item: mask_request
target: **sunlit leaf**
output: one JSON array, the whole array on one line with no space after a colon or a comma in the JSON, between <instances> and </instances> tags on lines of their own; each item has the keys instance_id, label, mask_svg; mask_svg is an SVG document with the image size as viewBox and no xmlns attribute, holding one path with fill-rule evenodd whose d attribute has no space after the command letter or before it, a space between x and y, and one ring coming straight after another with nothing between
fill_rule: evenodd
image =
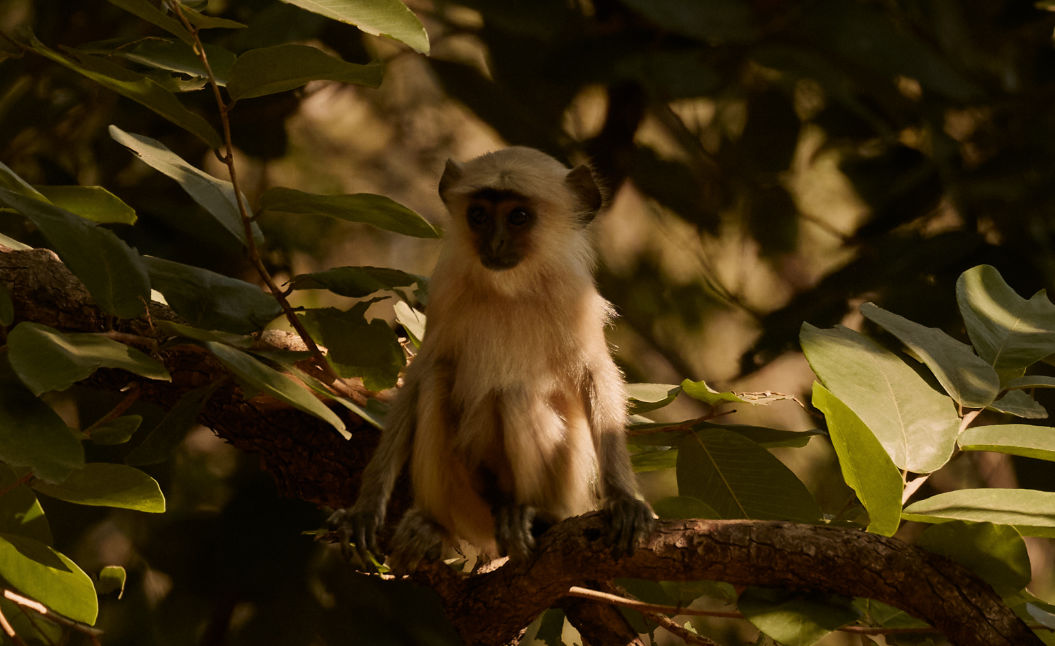
<instances>
[{"instance_id":1,"label":"sunlit leaf","mask_svg":"<svg viewBox=\"0 0 1055 646\"><path fill-rule=\"evenodd\" d=\"M852 410L818 383L814 381L812 404L824 413L832 442L839 460L839 465L845 481L854 491L869 515L868 531L891 537L899 528L903 486L902 476L876 437Z\"/></svg>"},{"instance_id":2,"label":"sunlit leaf","mask_svg":"<svg viewBox=\"0 0 1055 646\"><path fill-rule=\"evenodd\" d=\"M329 80L376 88L381 83L383 68L381 63L358 64L346 62L315 47L295 44L282 44L274 46L250 50L239 56L230 69L227 87L232 99L237 100L252 98L296 89L314 80Z\"/></svg>"},{"instance_id":3,"label":"sunlit leaf","mask_svg":"<svg viewBox=\"0 0 1055 646\"><path fill-rule=\"evenodd\" d=\"M744 400L740 398L737 394L729 391L723 392L716 391L703 381L692 381L687 379L682 382L681 387L686 394L693 398L713 406L723 403L744 403Z\"/></svg>"},{"instance_id":4,"label":"sunlit leaf","mask_svg":"<svg viewBox=\"0 0 1055 646\"><path fill-rule=\"evenodd\" d=\"M282 187L268 189L261 197L261 211L293 215L321 215L352 222L366 223L381 229L416 237L435 238L439 235L435 228L417 213L384 196L368 194L336 195L318 195Z\"/></svg>"},{"instance_id":5,"label":"sunlit leaf","mask_svg":"<svg viewBox=\"0 0 1055 646\"><path fill-rule=\"evenodd\" d=\"M940 329L927 327L885 310L871 303L865 303L859 308L862 314L894 335L927 365L947 393L963 406L969 408L984 408L995 399L1000 389L1000 380L995 370L975 353L971 347L954 339Z\"/></svg>"},{"instance_id":6,"label":"sunlit leaf","mask_svg":"<svg viewBox=\"0 0 1055 646\"><path fill-rule=\"evenodd\" d=\"M848 599L819 593L807 593L771 588L748 587L739 597L737 607L752 624L764 633L778 642L790 646L811 646L832 631L859 618Z\"/></svg>"},{"instance_id":7,"label":"sunlit leaf","mask_svg":"<svg viewBox=\"0 0 1055 646\"><path fill-rule=\"evenodd\" d=\"M248 354L226 345L210 341L204 344L238 379L254 389L259 391L302 411L315 416L330 424L346 438L350 437L343 422L305 387L289 376L273 369Z\"/></svg>"},{"instance_id":8,"label":"sunlit leaf","mask_svg":"<svg viewBox=\"0 0 1055 646\"><path fill-rule=\"evenodd\" d=\"M394 269L364 266L354 267L335 267L326 271L296 275L292 282L293 289L326 289L340 295L355 298L362 298L380 290L390 290L411 285L419 281L421 277Z\"/></svg>"},{"instance_id":9,"label":"sunlit leaf","mask_svg":"<svg viewBox=\"0 0 1055 646\"><path fill-rule=\"evenodd\" d=\"M112 138L132 151L146 164L177 182L185 192L208 212L232 235L244 245L246 241L245 231L232 184L228 181L216 178L188 163L158 141L148 137L126 132L114 125L109 125L109 131ZM254 239L261 240L262 234L254 223L253 228ZM249 217L247 202L243 199Z\"/></svg>"},{"instance_id":10,"label":"sunlit leaf","mask_svg":"<svg viewBox=\"0 0 1055 646\"><path fill-rule=\"evenodd\" d=\"M31 392L19 381L9 364L5 350L0 355L0 460L14 467L29 467L37 477L52 481L62 481L72 470L84 467L84 451L81 443L58 415Z\"/></svg>"},{"instance_id":11,"label":"sunlit leaf","mask_svg":"<svg viewBox=\"0 0 1055 646\"><path fill-rule=\"evenodd\" d=\"M983 451L992 451L1051 461L1055 461L1055 428L1022 424L1007 424L971 427L964 431L960 436L958 442L962 450Z\"/></svg>"},{"instance_id":12,"label":"sunlit leaf","mask_svg":"<svg viewBox=\"0 0 1055 646\"><path fill-rule=\"evenodd\" d=\"M165 499L157 482L150 476L135 468L121 464L99 463L90 463L73 472L62 482L53 484L37 481L32 482L32 487L45 495L72 503L91 506L101 506L135 510L150 513L161 513L165 511Z\"/></svg>"},{"instance_id":13,"label":"sunlit leaf","mask_svg":"<svg viewBox=\"0 0 1055 646\"><path fill-rule=\"evenodd\" d=\"M96 586L99 595L115 593L118 599L123 597L127 576L125 568L121 566L109 565L103 567L99 574Z\"/></svg>"},{"instance_id":14,"label":"sunlit leaf","mask_svg":"<svg viewBox=\"0 0 1055 646\"><path fill-rule=\"evenodd\" d=\"M996 268L988 265L980 265L966 271L959 277L956 287L957 300L970 338L979 355L1002 374L1023 369L1055 352L1055 306L1042 289L1028 300L1022 298L1005 282Z\"/></svg>"},{"instance_id":15,"label":"sunlit leaf","mask_svg":"<svg viewBox=\"0 0 1055 646\"><path fill-rule=\"evenodd\" d=\"M726 430L710 429L694 433L682 440L678 447L677 475L679 495L697 498L711 506L724 518L783 519L810 522L819 518L820 511L812 496L800 480L781 462L766 450L737 434Z\"/></svg>"},{"instance_id":16,"label":"sunlit leaf","mask_svg":"<svg viewBox=\"0 0 1055 646\"><path fill-rule=\"evenodd\" d=\"M93 222L102 223L134 224L137 218L135 210L104 188L97 186L51 186L34 187L53 204Z\"/></svg>"},{"instance_id":17,"label":"sunlit leaf","mask_svg":"<svg viewBox=\"0 0 1055 646\"><path fill-rule=\"evenodd\" d=\"M1055 492L1021 489L988 488L984 489L962 489L939 494L912 504L904 508L903 519L932 523L959 520L971 522L988 522L996 524L1014 526L1023 536L1055 537Z\"/></svg>"},{"instance_id":18,"label":"sunlit leaf","mask_svg":"<svg viewBox=\"0 0 1055 646\"><path fill-rule=\"evenodd\" d=\"M13 534L0 534L0 577L22 594L43 604L53 611L74 620L91 625L95 623L98 611L96 592L90 578L69 558L35 539Z\"/></svg>"},{"instance_id":19,"label":"sunlit leaf","mask_svg":"<svg viewBox=\"0 0 1055 646\"><path fill-rule=\"evenodd\" d=\"M100 308L108 313L125 318L137 316L143 312L149 297L149 282L139 254L110 231L49 203L0 188L0 202L12 207L33 222L55 250L64 263L84 284Z\"/></svg>"},{"instance_id":20,"label":"sunlit leaf","mask_svg":"<svg viewBox=\"0 0 1055 646\"><path fill-rule=\"evenodd\" d=\"M406 331L411 341L415 346L420 348L426 329L426 318L423 313L413 308L404 301L399 301L394 306L394 311L395 319Z\"/></svg>"},{"instance_id":21,"label":"sunlit leaf","mask_svg":"<svg viewBox=\"0 0 1055 646\"><path fill-rule=\"evenodd\" d=\"M988 408L1026 419L1043 419L1048 417L1048 411L1030 395L1022 390L1010 390L991 404Z\"/></svg>"},{"instance_id":22,"label":"sunlit leaf","mask_svg":"<svg viewBox=\"0 0 1055 646\"><path fill-rule=\"evenodd\" d=\"M29 45L32 50L147 108L196 136L212 148L221 148L222 141L213 127L201 116L185 107L176 96L148 77L130 71L112 63L104 58L82 54L75 60L52 50L33 37Z\"/></svg>"},{"instance_id":23,"label":"sunlit leaf","mask_svg":"<svg viewBox=\"0 0 1055 646\"><path fill-rule=\"evenodd\" d=\"M316 338L320 338L328 350L327 359L341 377L362 377L365 387L376 392L394 386L404 362L404 355L393 330L385 321L378 319L367 321L365 317L369 302L360 302L347 312L332 308L308 310L303 316L306 325Z\"/></svg>"},{"instance_id":24,"label":"sunlit leaf","mask_svg":"<svg viewBox=\"0 0 1055 646\"><path fill-rule=\"evenodd\" d=\"M41 324L26 321L13 328L8 337L8 357L11 365L21 380L37 395L50 391L63 390L94 373L98 368L119 368L150 379L170 381L172 377L160 362L129 346L97 333L63 333Z\"/></svg>"},{"instance_id":25,"label":"sunlit leaf","mask_svg":"<svg viewBox=\"0 0 1055 646\"><path fill-rule=\"evenodd\" d=\"M1009 381L1005 386L1008 389L1052 388L1055 388L1055 377L1039 375L1027 375Z\"/></svg>"},{"instance_id":26,"label":"sunlit leaf","mask_svg":"<svg viewBox=\"0 0 1055 646\"><path fill-rule=\"evenodd\" d=\"M1031 566L1026 547L1019 533L1012 527L987 523L971 523L953 521L932 526L925 530L916 541L917 545L932 552L940 554L960 563L992 585L1003 595L1023 589L1031 580Z\"/></svg>"},{"instance_id":27,"label":"sunlit leaf","mask_svg":"<svg viewBox=\"0 0 1055 646\"><path fill-rule=\"evenodd\" d=\"M195 326L238 333L258 332L281 313L281 308L274 297L250 283L201 268L145 255L144 260L147 267L153 288L162 293L170 306L182 317Z\"/></svg>"},{"instance_id":28,"label":"sunlit leaf","mask_svg":"<svg viewBox=\"0 0 1055 646\"><path fill-rule=\"evenodd\" d=\"M649 412L664 407L673 401L681 391L681 387L667 384L633 383L627 385L627 393L632 413L639 414Z\"/></svg>"},{"instance_id":29,"label":"sunlit leaf","mask_svg":"<svg viewBox=\"0 0 1055 646\"><path fill-rule=\"evenodd\" d=\"M878 439L896 466L913 472L928 473L939 468L947 462L953 452L960 421L952 399L936 391L906 363L874 341L849 329L840 327L823 330L804 322L800 336L802 348L811 367L826 388L853 411Z\"/></svg>"},{"instance_id":30,"label":"sunlit leaf","mask_svg":"<svg viewBox=\"0 0 1055 646\"><path fill-rule=\"evenodd\" d=\"M398 0L282 0L311 12L319 14L331 19L354 25L368 34L388 37L404 43L420 53L427 54L429 50L428 36L422 24L404 4Z\"/></svg>"}]
</instances>

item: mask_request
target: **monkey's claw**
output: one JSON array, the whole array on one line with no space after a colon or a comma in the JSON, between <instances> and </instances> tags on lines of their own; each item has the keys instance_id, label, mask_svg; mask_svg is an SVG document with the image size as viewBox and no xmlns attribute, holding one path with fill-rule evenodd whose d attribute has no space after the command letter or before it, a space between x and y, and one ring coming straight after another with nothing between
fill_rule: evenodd
<instances>
[{"instance_id":1,"label":"monkey's claw","mask_svg":"<svg viewBox=\"0 0 1055 646\"><path fill-rule=\"evenodd\" d=\"M513 505L501 506L495 510L495 531L496 539L500 552L514 560L522 560L528 557L535 547L535 542L532 532L532 524L536 513L533 507L526 505Z\"/></svg>"},{"instance_id":2,"label":"monkey's claw","mask_svg":"<svg viewBox=\"0 0 1055 646\"><path fill-rule=\"evenodd\" d=\"M650 533L655 523L654 515L650 507L642 501L631 497L621 497L610 500L604 507L608 514L610 526L608 539L612 549L612 557L617 558L632 554L637 543Z\"/></svg>"},{"instance_id":3,"label":"monkey's claw","mask_svg":"<svg viewBox=\"0 0 1055 646\"><path fill-rule=\"evenodd\" d=\"M354 551L363 565L369 565L372 557L381 555L376 538L377 530L383 521L377 514L358 511L353 508L340 509L331 514L327 521L328 525L337 532L340 538L340 548L344 558L350 559Z\"/></svg>"}]
</instances>

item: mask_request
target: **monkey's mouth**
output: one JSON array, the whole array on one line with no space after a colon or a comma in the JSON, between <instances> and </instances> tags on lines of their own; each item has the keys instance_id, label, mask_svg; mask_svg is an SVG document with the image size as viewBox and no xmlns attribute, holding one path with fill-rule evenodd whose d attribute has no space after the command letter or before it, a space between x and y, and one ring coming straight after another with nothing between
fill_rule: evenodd
<instances>
[{"instance_id":1,"label":"monkey's mouth","mask_svg":"<svg viewBox=\"0 0 1055 646\"><path fill-rule=\"evenodd\" d=\"M498 256L496 257L481 257L481 263L487 268L496 271L500 271L510 269L516 266L519 262L519 258L515 256Z\"/></svg>"}]
</instances>

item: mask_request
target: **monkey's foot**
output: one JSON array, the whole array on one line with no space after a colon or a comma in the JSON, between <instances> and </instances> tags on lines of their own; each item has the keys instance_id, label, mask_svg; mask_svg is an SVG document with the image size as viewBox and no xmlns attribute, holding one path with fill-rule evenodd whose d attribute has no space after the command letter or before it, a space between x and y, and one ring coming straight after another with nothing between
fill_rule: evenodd
<instances>
[{"instance_id":1,"label":"monkey's foot","mask_svg":"<svg viewBox=\"0 0 1055 646\"><path fill-rule=\"evenodd\" d=\"M378 548L376 534L384 519L382 514L358 511L353 507L336 510L327 519L328 526L337 532L340 538L340 547L342 555L349 560L353 552L358 556L363 566L370 567L372 556L379 559L383 556Z\"/></svg>"},{"instance_id":2,"label":"monkey's foot","mask_svg":"<svg viewBox=\"0 0 1055 646\"><path fill-rule=\"evenodd\" d=\"M532 526L536 513L532 506L511 504L501 506L495 509L495 530L496 540L500 553L508 556L514 560L521 560L527 558L535 547L535 541L532 532Z\"/></svg>"},{"instance_id":3,"label":"monkey's foot","mask_svg":"<svg viewBox=\"0 0 1055 646\"><path fill-rule=\"evenodd\" d=\"M390 568L397 574L407 573L415 569L421 561L438 560L442 557L446 542L446 532L434 521L423 512L417 509L410 509L405 514L397 527L391 543L392 549L388 559Z\"/></svg>"},{"instance_id":4,"label":"monkey's foot","mask_svg":"<svg viewBox=\"0 0 1055 646\"><path fill-rule=\"evenodd\" d=\"M627 496L611 499L606 503L605 508L609 516L610 529L608 539L612 547L612 555L616 558L632 554L637 543L651 532L655 523L654 513L646 503L638 499Z\"/></svg>"}]
</instances>

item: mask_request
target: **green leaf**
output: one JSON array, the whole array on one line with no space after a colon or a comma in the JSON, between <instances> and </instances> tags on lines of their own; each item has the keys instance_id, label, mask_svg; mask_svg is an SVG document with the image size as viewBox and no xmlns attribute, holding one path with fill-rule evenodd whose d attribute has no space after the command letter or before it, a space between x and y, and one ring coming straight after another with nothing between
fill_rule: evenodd
<instances>
[{"instance_id":1,"label":"green leaf","mask_svg":"<svg viewBox=\"0 0 1055 646\"><path fill-rule=\"evenodd\" d=\"M360 302L347 311L330 308L308 310L303 316L305 323L314 336L321 339L328 351L327 359L341 377L362 377L367 388L374 391L384 390L395 385L399 372L405 363L403 351L394 332L385 321L378 319L367 321L365 317L370 302Z\"/></svg>"},{"instance_id":2,"label":"green leaf","mask_svg":"<svg viewBox=\"0 0 1055 646\"><path fill-rule=\"evenodd\" d=\"M404 301L399 301L394 306L394 313L396 322L402 325L415 347L420 348L426 329L426 318L424 314L413 308Z\"/></svg>"},{"instance_id":3,"label":"green leaf","mask_svg":"<svg viewBox=\"0 0 1055 646\"><path fill-rule=\"evenodd\" d=\"M825 387L852 410L877 438L898 468L920 473L929 473L943 466L952 455L960 421L952 399L936 391L906 363L874 341L846 328L840 327L822 330L804 322L800 336L802 348L811 367Z\"/></svg>"},{"instance_id":4,"label":"green leaf","mask_svg":"<svg viewBox=\"0 0 1055 646\"><path fill-rule=\"evenodd\" d=\"M207 78L207 71L192 47L186 43L176 40L157 38L151 38L136 42L112 52L131 61L154 68L201 79ZM233 53L219 46L206 44L205 51L214 77L219 85L226 85L230 69L236 59Z\"/></svg>"},{"instance_id":5,"label":"green leaf","mask_svg":"<svg viewBox=\"0 0 1055 646\"><path fill-rule=\"evenodd\" d=\"M379 430L384 430L384 414L386 410L379 410L371 404L376 404L376 400L369 400L364 407L348 398L336 395L330 390L318 379L308 374L295 365L289 367L293 374L304 383L313 391L329 400L336 402Z\"/></svg>"},{"instance_id":6,"label":"green leaf","mask_svg":"<svg viewBox=\"0 0 1055 646\"><path fill-rule=\"evenodd\" d=\"M24 595L43 604L53 611L70 619L91 625L95 623L98 612L98 603L95 589L90 579L72 560L44 544L30 538L13 534L0 534L0 577Z\"/></svg>"},{"instance_id":7,"label":"green leaf","mask_svg":"<svg viewBox=\"0 0 1055 646\"><path fill-rule=\"evenodd\" d=\"M135 210L101 186L37 186L36 189L53 204L93 222L102 223L134 224L137 218Z\"/></svg>"},{"instance_id":8,"label":"green leaf","mask_svg":"<svg viewBox=\"0 0 1055 646\"><path fill-rule=\"evenodd\" d=\"M378 62L363 65L346 62L315 47L293 44L283 44L250 50L240 55L231 67L226 88L234 101L283 92L298 88L313 80L327 80L372 87L380 86L384 66Z\"/></svg>"},{"instance_id":9,"label":"green leaf","mask_svg":"<svg viewBox=\"0 0 1055 646\"><path fill-rule=\"evenodd\" d=\"M91 429L90 438L93 443L100 445L118 445L126 443L141 425L143 417L139 415L130 415L119 417Z\"/></svg>"},{"instance_id":10,"label":"green leaf","mask_svg":"<svg viewBox=\"0 0 1055 646\"><path fill-rule=\"evenodd\" d=\"M362 298L380 290L393 290L397 287L408 286L420 281L421 277L394 269L373 267L348 267L335 268L320 272L297 275L292 282L293 289L326 289L340 295L355 298Z\"/></svg>"},{"instance_id":11,"label":"green leaf","mask_svg":"<svg viewBox=\"0 0 1055 646\"><path fill-rule=\"evenodd\" d=\"M854 490L870 516L867 531L892 537L900 523L903 486L902 476L876 437L852 410L818 383L813 383L812 404L825 414L831 438L845 482Z\"/></svg>"},{"instance_id":12,"label":"green leaf","mask_svg":"<svg viewBox=\"0 0 1055 646\"><path fill-rule=\"evenodd\" d=\"M0 352L0 460L14 467L29 467L37 477L52 481L62 481L72 470L84 467L84 451L81 443L58 415L31 392L20 382L11 368L6 352Z\"/></svg>"},{"instance_id":13,"label":"green leaf","mask_svg":"<svg viewBox=\"0 0 1055 646\"><path fill-rule=\"evenodd\" d=\"M282 0L308 11L357 27L368 34L387 37L403 43L420 53L425 54L429 53L429 42L427 33L421 23L405 5L398 0Z\"/></svg>"},{"instance_id":14,"label":"green leaf","mask_svg":"<svg viewBox=\"0 0 1055 646\"><path fill-rule=\"evenodd\" d=\"M744 403L744 400L732 392L719 392L713 389L703 381L693 381L685 378L681 385L681 389L688 395L693 398L706 403L709 405L714 406L724 403Z\"/></svg>"},{"instance_id":15,"label":"green leaf","mask_svg":"<svg viewBox=\"0 0 1055 646\"><path fill-rule=\"evenodd\" d=\"M16 251L29 250L34 248L14 239L4 234L0 233L0 245Z\"/></svg>"},{"instance_id":16,"label":"green leaf","mask_svg":"<svg viewBox=\"0 0 1055 646\"><path fill-rule=\"evenodd\" d=\"M964 431L960 436L958 442L961 449L967 451L992 451L1051 461L1055 461L1055 428L1041 426L1020 424L1007 424L972 427Z\"/></svg>"},{"instance_id":17,"label":"green leaf","mask_svg":"<svg viewBox=\"0 0 1055 646\"><path fill-rule=\"evenodd\" d=\"M120 566L109 565L102 568L98 576L97 591L100 596L116 592L118 600L123 597L127 576L125 568Z\"/></svg>"},{"instance_id":18,"label":"green leaf","mask_svg":"<svg viewBox=\"0 0 1055 646\"><path fill-rule=\"evenodd\" d=\"M188 163L158 141L148 137L126 132L114 125L109 125L109 131L112 138L135 153L143 162L172 179L242 244L246 244L245 231L232 184L228 181L216 178ZM259 242L263 238L258 227L253 224L253 237ZM243 197L243 203L248 207Z\"/></svg>"},{"instance_id":19,"label":"green leaf","mask_svg":"<svg viewBox=\"0 0 1055 646\"><path fill-rule=\"evenodd\" d=\"M435 228L417 213L384 196L369 194L331 195L318 195L282 187L276 187L267 190L261 197L261 211L293 215L321 215L352 222L366 223L381 229L416 237L435 238L439 236Z\"/></svg>"},{"instance_id":20,"label":"green leaf","mask_svg":"<svg viewBox=\"0 0 1055 646\"><path fill-rule=\"evenodd\" d=\"M15 173L12 169L2 162L0 162L0 187L21 195L38 199L46 200L46 198L36 189Z\"/></svg>"},{"instance_id":21,"label":"green leaf","mask_svg":"<svg viewBox=\"0 0 1055 646\"><path fill-rule=\"evenodd\" d=\"M970 523L955 521L932 526L925 530L915 542L918 546L956 561L976 574L995 588L1002 597L1022 589L1031 581L1031 569L1029 557L1025 544L1020 535L1013 527L988 523Z\"/></svg>"},{"instance_id":22,"label":"green leaf","mask_svg":"<svg viewBox=\"0 0 1055 646\"><path fill-rule=\"evenodd\" d=\"M220 148L223 142L213 127L202 117L186 108L175 95L150 78L130 71L101 58L83 54L72 60L47 47L33 36L28 46L34 51L145 107L196 136L212 148Z\"/></svg>"},{"instance_id":23,"label":"green leaf","mask_svg":"<svg viewBox=\"0 0 1055 646\"><path fill-rule=\"evenodd\" d=\"M715 509L701 500L690 496L675 496L661 499L655 502L653 509L660 518L669 519L688 519L692 518L715 519L722 518Z\"/></svg>"},{"instance_id":24,"label":"green leaf","mask_svg":"<svg viewBox=\"0 0 1055 646\"><path fill-rule=\"evenodd\" d=\"M631 456L631 461L634 471L639 473L651 471L672 469L676 467L678 451L670 447L663 446L634 452Z\"/></svg>"},{"instance_id":25,"label":"green leaf","mask_svg":"<svg viewBox=\"0 0 1055 646\"><path fill-rule=\"evenodd\" d=\"M718 429L709 429L691 434L680 443L677 466L678 495L695 497L714 508L724 518L782 519L809 522L815 521L820 515L820 511L812 496L800 480L781 462L767 451L736 433Z\"/></svg>"},{"instance_id":26,"label":"green leaf","mask_svg":"<svg viewBox=\"0 0 1055 646\"><path fill-rule=\"evenodd\" d=\"M50 391L63 390L94 373L98 368L119 368L150 379L171 381L171 376L160 362L127 345L113 340L102 334L88 333L63 333L44 325L26 321L15 327L8 336L9 362L21 380L37 395Z\"/></svg>"},{"instance_id":27,"label":"green leaf","mask_svg":"<svg viewBox=\"0 0 1055 646\"><path fill-rule=\"evenodd\" d=\"M194 40L192 36L177 18L170 16L167 12L160 9L157 3L150 0L107 0L112 4L150 23L155 25L176 36L181 40L189 44L193 44Z\"/></svg>"},{"instance_id":28,"label":"green leaf","mask_svg":"<svg viewBox=\"0 0 1055 646\"><path fill-rule=\"evenodd\" d=\"M988 265L980 265L966 271L958 279L956 289L957 300L970 338L979 355L1002 374L1023 369L1055 352L1055 307L1042 289L1027 301L1010 288L995 268Z\"/></svg>"},{"instance_id":29,"label":"green leaf","mask_svg":"<svg viewBox=\"0 0 1055 646\"><path fill-rule=\"evenodd\" d=\"M126 455L125 462L130 465L139 466L159 463L167 460L186 435L196 423L198 415L210 397L226 380L218 380L184 393L176 404L168 410L162 419L146 436L139 444Z\"/></svg>"},{"instance_id":30,"label":"green leaf","mask_svg":"<svg viewBox=\"0 0 1055 646\"><path fill-rule=\"evenodd\" d=\"M182 4L181 9L184 15L191 24L198 29L224 28L233 29L244 29L248 26L236 21L220 17L207 15L186 4Z\"/></svg>"},{"instance_id":31,"label":"green leaf","mask_svg":"<svg viewBox=\"0 0 1055 646\"><path fill-rule=\"evenodd\" d=\"M682 390L680 386L666 384L635 383L627 385L627 392L632 414L641 414L661 408L671 403Z\"/></svg>"},{"instance_id":32,"label":"green leaf","mask_svg":"<svg viewBox=\"0 0 1055 646\"><path fill-rule=\"evenodd\" d=\"M253 348L256 343L254 339L250 336L203 329L183 324L162 320L155 323L159 330L171 336L182 337L201 342L214 341L246 350Z\"/></svg>"},{"instance_id":33,"label":"green leaf","mask_svg":"<svg viewBox=\"0 0 1055 646\"><path fill-rule=\"evenodd\" d=\"M1048 417L1048 411L1031 396L1022 390L1010 390L991 404L988 408L994 410L1026 419L1043 419Z\"/></svg>"},{"instance_id":34,"label":"green leaf","mask_svg":"<svg viewBox=\"0 0 1055 646\"><path fill-rule=\"evenodd\" d=\"M940 494L912 504L905 508L902 515L903 519L932 523L939 523L952 520L960 520L972 522L988 522L996 524L1014 526L1023 536L1055 537L1055 492L1020 489L962 489Z\"/></svg>"},{"instance_id":35,"label":"green leaf","mask_svg":"<svg viewBox=\"0 0 1055 646\"><path fill-rule=\"evenodd\" d=\"M925 363L949 395L963 406L969 408L983 408L992 403L1000 390L1000 380L995 370L973 352L971 347L954 339L942 330L921 325L870 303L865 303L859 308L863 315L895 336L917 357Z\"/></svg>"},{"instance_id":36,"label":"green leaf","mask_svg":"<svg viewBox=\"0 0 1055 646\"><path fill-rule=\"evenodd\" d=\"M48 521L36 496L26 483L18 484L20 476L6 464L0 463L0 488L4 493L0 498L0 533L25 536L49 545L54 542Z\"/></svg>"},{"instance_id":37,"label":"green leaf","mask_svg":"<svg viewBox=\"0 0 1055 646\"><path fill-rule=\"evenodd\" d=\"M1006 389L1052 388L1055 388L1055 377L1036 375L1027 375L1009 381L1005 386Z\"/></svg>"},{"instance_id":38,"label":"green leaf","mask_svg":"<svg viewBox=\"0 0 1055 646\"><path fill-rule=\"evenodd\" d=\"M62 482L53 484L34 480L31 486L40 493L72 503L90 506L100 506L127 509L151 513L162 513L166 510L165 499L157 482L150 476L135 468L121 464L99 463L88 463L81 469L74 471Z\"/></svg>"},{"instance_id":39,"label":"green leaf","mask_svg":"<svg viewBox=\"0 0 1055 646\"><path fill-rule=\"evenodd\" d=\"M343 422L327 407L310 393L308 389L289 376L273 369L244 352L220 343L209 341L204 344L240 381L251 387L288 404L297 409L317 417L330 424L346 439L350 437Z\"/></svg>"},{"instance_id":40,"label":"green leaf","mask_svg":"<svg viewBox=\"0 0 1055 646\"><path fill-rule=\"evenodd\" d=\"M748 587L741 594L737 604L741 613L762 632L782 644L789 646L811 646L832 631L857 620L859 616L846 598L818 593L804 593L771 588Z\"/></svg>"},{"instance_id":41,"label":"green leaf","mask_svg":"<svg viewBox=\"0 0 1055 646\"><path fill-rule=\"evenodd\" d=\"M139 316L144 310L149 298L149 282L139 254L110 231L49 203L0 188L0 201L20 212L33 222L55 250L66 265L85 285L100 308L110 314L125 318Z\"/></svg>"},{"instance_id":42,"label":"green leaf","mask_svg":"<svg viewBox=\"0 0 1055 646\"><path fill-rule=\"evenodd\" d=\"M14 319L14 306L10 289L8 288L6 284L0 283L0 326L7 327L13 323Z\"/></svg>"},{"instance_id":43,"label":"green leaf","mask_svg":"<svg viewBox=\"0 0 1055 646\"><path fill-rule=\"evenodd\" d=\"M182 317L195 326L243 334L259 331L275 318L281 314L281 307L274 298L253 284L201 268L150 256L143 256L152 282L152 287L163 294L168 304Z\"/></svg>"}]
</instances>

